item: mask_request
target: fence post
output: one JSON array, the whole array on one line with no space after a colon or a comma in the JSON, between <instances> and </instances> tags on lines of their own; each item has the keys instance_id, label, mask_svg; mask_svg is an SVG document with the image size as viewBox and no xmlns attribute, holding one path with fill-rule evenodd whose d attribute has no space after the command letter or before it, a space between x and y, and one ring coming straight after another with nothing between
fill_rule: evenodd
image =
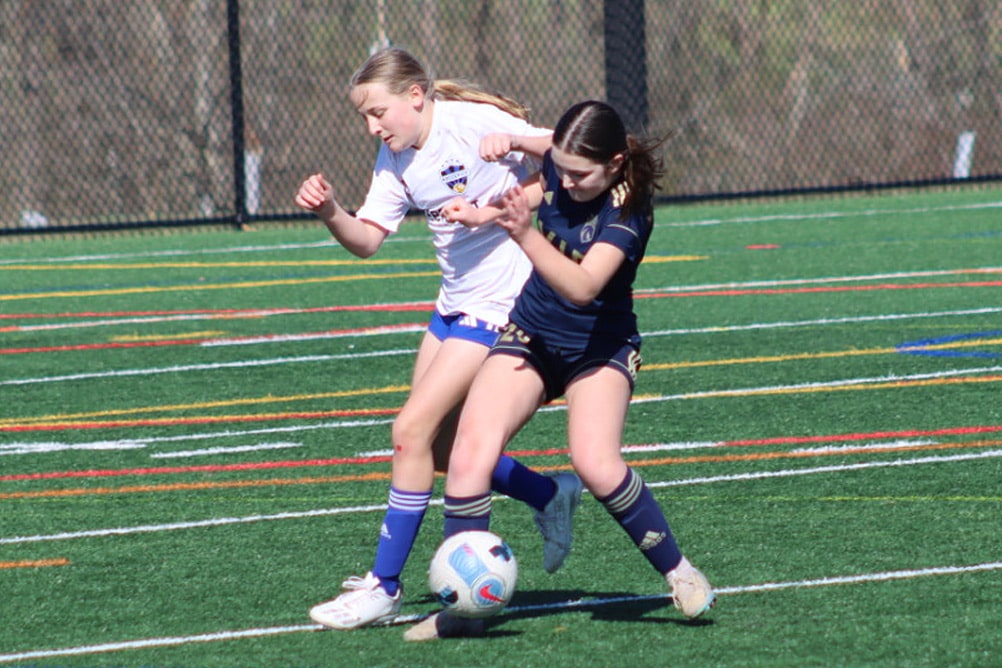
<instances>
[{"instance_id":1,"label":"fence post","mask_svg":"<svg viewBox=\"0 0 1002 668\"><path fill-rule=\"evenodd\" d=\"M244 110L243 106L241 52L239 18L239 8L240 0L227 0L227 13L229 57L230 91L232 135L234 190L234 224L238 227L245 225L248 217L246 201L245 144Z\"/></svg>"},{"instance_id":2,"label":"fence post","mask_svg":"<svg viewBox=\"0 0 1002 668\"><path fill-rule=\"evenodd\" d=\"M621 114L628 131L637 134L644 132L648 121L648 97L646 55L645 22L644 14L645 0L604 0L604 26L606 93L607 102Z\"/></svg>"}]
</instances>

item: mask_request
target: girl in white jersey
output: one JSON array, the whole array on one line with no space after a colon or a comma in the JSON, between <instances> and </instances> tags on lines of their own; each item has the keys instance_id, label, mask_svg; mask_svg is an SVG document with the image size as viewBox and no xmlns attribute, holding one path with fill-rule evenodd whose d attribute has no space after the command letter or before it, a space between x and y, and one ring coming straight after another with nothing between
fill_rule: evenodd
<instances>
[{"instance_id":1,"label":"girl in white jersey","mask_svg":"<svg viewBox=\"0 0 1002 668\"><path fill-rule=\"evenodd\" d=\"M443 276L433 316L417 353L409 396L392 426L393 464L388 508L382 522L373 569L363 577L354 576L343 582L344 594L311 608L310 618L326 627L342 629L389 623L398 615L403 601L400 577L431 497L435 469L444 470L459 411L475 374L508 318L508 313L532 266L504 229L493 225L473 230L444 220L442 207L458 196L475 206L495 201L529 172L523 164L526 155L540 157L550 145L551 132L529 125L524 108L513 101L451 82L434 81L420 62L405 50L390 47L372 55L352 77L348 97L365 120L369 133L383 140L364 205L353 216L336 201L331 183L321 174L313 174L300 186L296 204L317 214L342 246L362 259L375 254L389 234L395 233L410 209L425 211ZM531 505L544 540L544 568L551 573L561 566L570 548L572 515L581 495L581 481L573 474L539 475L509 457L501 459L492 480L493 489Z\"/></svg>"}]
</instances>

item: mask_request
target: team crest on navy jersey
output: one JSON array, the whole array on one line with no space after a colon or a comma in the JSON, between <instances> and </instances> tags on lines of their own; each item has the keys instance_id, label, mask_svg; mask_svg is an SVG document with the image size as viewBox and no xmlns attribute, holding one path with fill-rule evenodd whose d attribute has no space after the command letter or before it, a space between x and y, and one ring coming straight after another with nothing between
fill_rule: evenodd
<instances>
[{"instance_id":1,"label":"team crest on navy jersey","mask_svg":"<svg viewBox=\"0 0 1002 668\"><path fill-rule=\"evenodd\" d=\"M468 169L461 163L454 161L450 161L443 166L440 172L440 176L443 182L452 190L458 194L462 194L466 190L468 179Z\"/></svg>"},{"instance_id":2,"label":"team crest on navy jersey","mask_svg":"<svg viewBox=\"0 0 1002 668\"><path fill-rule=\"evenodd\" d=\"M591 219L582 226L580 233L580 239L581 243L586 244L590 243L594 238L598 222L597 217Z\"/></svg>"}]
</instances>

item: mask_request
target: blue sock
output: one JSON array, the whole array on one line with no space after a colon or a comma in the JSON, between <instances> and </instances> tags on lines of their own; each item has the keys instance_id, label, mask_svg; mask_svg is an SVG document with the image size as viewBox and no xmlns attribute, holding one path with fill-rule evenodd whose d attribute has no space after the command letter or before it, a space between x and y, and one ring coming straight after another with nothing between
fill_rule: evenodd
<instances>
[{"instance_id":1,"label":"blue sock","mask_svg":"<svg viewBox=\"0 0 1002 668\"><path fill-rule=\"evenodd\" d=\"M492 474L492 489L509 497L526 503L537 510L542 511L556 493L556 483L549 477L534 471L507 455L502 455Z\"/></svg>"},{"instance_id":2,"label":"blue sock","mask_svg":"<svg viewBox=\"0 0 1002 668\"><path fill-rule=\"evenodd\" d=\"M395 595L400 586L400 576L414 543L432 494L431 490L424 492L408 492L399 490L391 486L389 497L389 503L380 532L373 572L380 580L383 587L391 596Z\"/></svg>"},{"instance_id":3,"label":"blue sock","mask_svg":"<svg viewBox=\"0 0 1002 668\"><path fill-rule=\"evenodd\" d=\"M654 568L663 575L675 568L683 558L662 511L648 488L643 481L632 469L628 469L625 479L609 496L599 500L616 521L621 525Z\"/></svg>"},{"instance_id":4,"label":"blue sock","mask_svg":"<svg viewBox=\"0 0 1002 668\"><path fill-rule=\"evenodd\" d=\"M457 533L465 531L478 530L485 531L489 530L491 506L491 492L485 494L469 497L454 497L446 495L444 499L445 517L444 537L448 538Z\"/></svg>"}]
</instances>

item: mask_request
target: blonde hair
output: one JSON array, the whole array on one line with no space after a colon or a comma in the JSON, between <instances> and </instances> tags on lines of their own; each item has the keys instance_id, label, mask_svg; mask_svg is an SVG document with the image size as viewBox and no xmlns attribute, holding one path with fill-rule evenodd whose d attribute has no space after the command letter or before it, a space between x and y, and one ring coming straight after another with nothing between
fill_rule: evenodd
<instances>
[{"instance_id":1,"label":"blonde hair","mask_svg":"<svg viewBox=\"0 0 1002 668\"><path fill-rule=\"evenodd\" d=\"M404 94L411 86L416 85L431 99L462 101L492 105L513 116L528 121L528 108L516 101L502 95L488 92L470 83L456 80L435 80L429 72L419 60L407 51L398 47L387 47L372 54L352 76L349 85L349 90L363 84L378 83L384 85L391 94L398 95Z\"/></svg>"}]
</instances>

